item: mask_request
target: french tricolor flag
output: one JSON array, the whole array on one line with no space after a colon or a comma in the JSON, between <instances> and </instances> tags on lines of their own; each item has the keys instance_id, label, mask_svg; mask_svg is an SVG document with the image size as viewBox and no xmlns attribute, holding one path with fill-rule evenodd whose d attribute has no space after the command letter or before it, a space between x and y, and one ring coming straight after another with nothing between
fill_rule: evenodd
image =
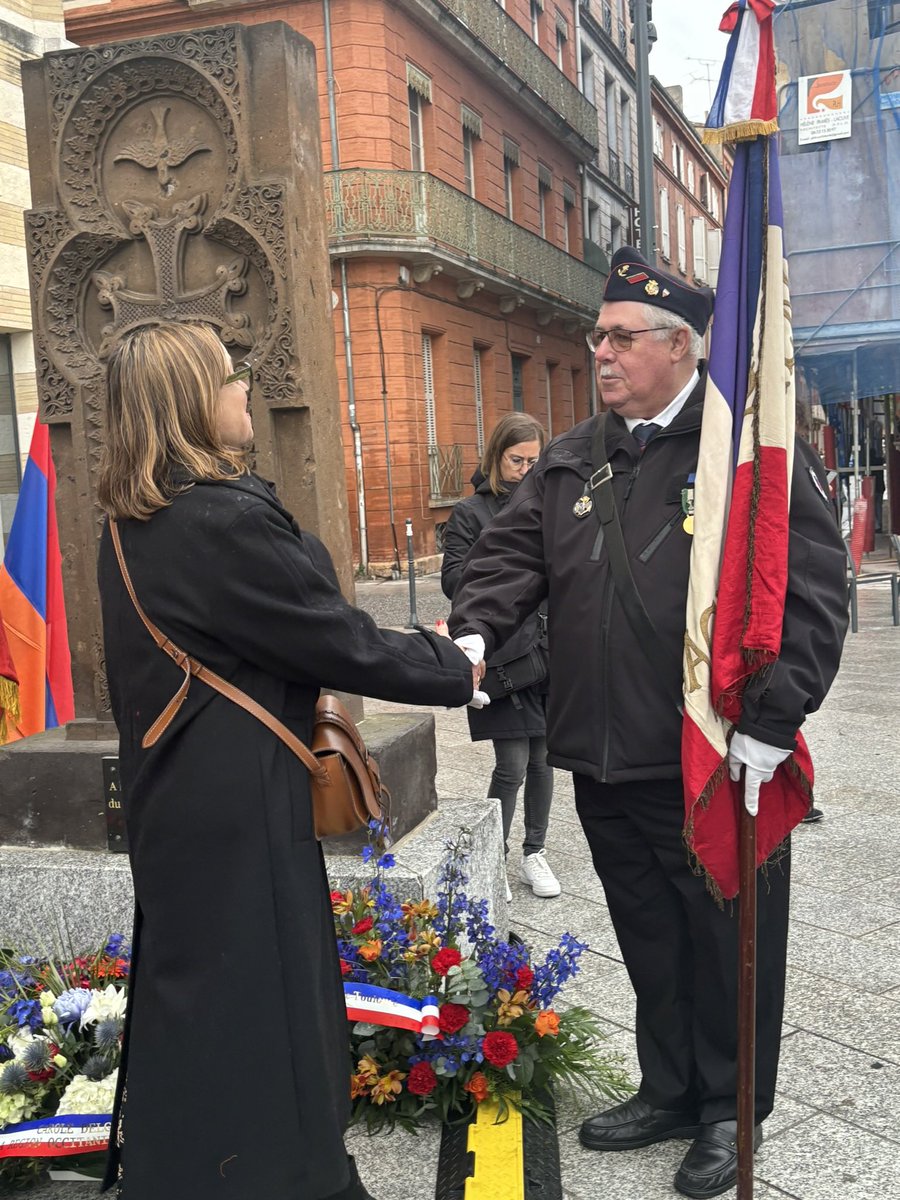
<instances>
[{"instance_id":1,"label":"french tricolor flag","mask_svg":"<svg viewBox=\"0 0 900 1200\"><path fill-rule=\"evenodd\" d=\"M731 35L719 84L706 124L704 138L706 142L728 141L772 134L777 131L777 105L775 87L775 66L772 15L776 7L775 0L737 0L727 10L719 26L720 30Z\"/></svg>"},{"instance_id":2,"label":"french tricolor flag","mask_svg":"<svg viewBox=\"0 0 900 1200\"><path fill-rule=\"evenodd\" d=\"M11 741L64 724L74 718L74 702L55 505L56 476L51 456L48 427L38 421L35 425L29 455L0 574L0 613L19 686L19 713L16 721L8 721L7 739Z\"/></svg>"},{"instance_id":3,"label":"french tricolor flag","mask_svg":"<svg viewBox=\"0 0 900 1200\"><path fill-rule=\"evenodd\" d=\"M741 796L726 767L728 733L740 718L744 686L780 657L788 568L788 527L795 407L791 313L783 244L783 212L775 137L752 131L751 140L738 140L729 190L698 462L685 650L685 719L681 746L686 805L685 841L705 873L713 894L732 899L739 890L738 846ZM746 139L748 110L761 116L775 111L771 0L741 0L732 6L725 19L735 18L723 80L767 79L771 94L749 110L721 93L716 98L722 112L736 115L736 125L713 131L722 140ZM762 789L756 827L758 863L771 856L808 809L814 772L804 740Z\"/></svg>"}]
</instances>

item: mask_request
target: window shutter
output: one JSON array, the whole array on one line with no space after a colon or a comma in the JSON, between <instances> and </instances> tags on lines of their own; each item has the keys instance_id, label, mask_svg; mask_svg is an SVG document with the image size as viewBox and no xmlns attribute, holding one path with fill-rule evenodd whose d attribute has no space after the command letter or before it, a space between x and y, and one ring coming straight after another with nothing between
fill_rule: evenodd
<instances>
[{"instance_id":1,"label":"window shutter","mask_svg":"<svg viewBox=\"0 0 900 1200\"><path fill-rule=\"evenodd\" d=\"M685 211L683 206L679 204L676 208L677 241L678 259L677 259L679 270L686 271L686 234Z\"/></svg>"},{"instance_id":2,"label":"window shutter","mask_svg":"<svg viewBox=\"0 0 900 1200\"><path fill-rule=\"evenodd\" d=\"M707 238L706 223L703 217L692 218L693 270L695 278L704 283L707 281Z\"/></svg>"},{"instance_id":3,"label":"window shutter","mask_svg":"<svg viewBox=\"0 0 900 1200\"><path fill-rule=\"evenodd\" d=\"M708 280L710 285L714 287L717 285L719 266L721 253L722 233L721 229L712 228L707 231L707 250Z\"/></svg>"},{"instance_id":4,"label":"window shutter","mask_svg":"<svg viewBox=\"0 0 900 1200\"><path fill-rule=\"evenodd\" d=\"M663 255L667 260L671 258L669 201L667 188L659 188L659 224L661 235L661 250Z\"/></svg>"},{"instance_id":5,"label":"window shutter","mask_svg":"<svg viewBox=\"0 0 900 1200\"><path fill-rule=\"evenodd\" d=\"M475 403L476 447L479 458L484 454L484 422L483 399L482 370L482 351L475 347L473 355L473 368Z\"/></svg>"},{"instance_id":6,"label":"window shutter","mask_svg":"<svg viewBox=\"0 0 900 1200\"><path fill-rule=\"evenodd\" d=\"M426 435L428 447L433 447L437 445L436 417L433 369L432 335L422 333L422 342L423 379L425 402Z\"/></svg>"}]
</instances>

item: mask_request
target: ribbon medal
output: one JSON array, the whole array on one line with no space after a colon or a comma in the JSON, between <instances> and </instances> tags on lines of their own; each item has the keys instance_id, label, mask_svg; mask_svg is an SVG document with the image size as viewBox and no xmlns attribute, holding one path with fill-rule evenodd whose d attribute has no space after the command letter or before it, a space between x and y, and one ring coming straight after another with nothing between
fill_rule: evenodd
<instances>
[{"instance_id":1,"label":"ribbon medal","mask_svg":"<svg viewBox=\"0 0 900 1200\"><path fill-rule=\"evenodd\" d=\"M688 476L688 486L681 490L681 502L682 510L685 515L683 523L683 528L686 534L692 537L694 529L694 485L696 477L694 473Z\"/></svg>"}]
</instances>

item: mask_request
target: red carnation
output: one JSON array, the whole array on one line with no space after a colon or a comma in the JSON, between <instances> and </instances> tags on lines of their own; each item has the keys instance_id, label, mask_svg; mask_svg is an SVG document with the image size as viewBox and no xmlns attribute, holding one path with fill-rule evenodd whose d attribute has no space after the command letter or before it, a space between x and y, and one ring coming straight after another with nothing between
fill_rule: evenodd
<instances>
[{"instance_id":1,"label":"red carnation","mask_svg":"<svg viewBox=\"0 0 900 1200\"><path fill-rule=\"evenodd\" d=\"M519 1050L515 1037L511 1033L496 1031L487 1034L484 1038L482 1046L482 1051L486 1060L492 1065L500 1069L505 1067L517 1058Z\"/></svg>"},{"instance_id":2,"label":"red carnation","mask_svg":"<svg viewBox=\"0 0 900 1200\"><path fill-rule=\"evenodd\" d=\"M465 1006L453 1003L446 1003L440 1006L439 1015L439 1027L441 1032L447 1034L453 1034L464 1028L469 1019L469 1011Z\"/></svg>"},{"instance_id":3,"label":"red carnation","mask_svg":"<svg viewBox=\"0 0 900 1200\"><path fill-rule=\"evenodd\" d=\"M351 965L345 960L341 957L340 962L341 975L346 976L350 974L352 970Z\"/></svg>"},{"instance_id":4,"label":"red carnation","mask_svg":"<svg viewBox=\"0 0 900 1200\"><path fill-rule=\"evenodd\" d=\"M516 976L516 985L517 989L525 990L529 990L534 980L534 972L529 966L523 965L518 970Z\"/></svg>"},{"instance_id":5,"label":"red carnation","mask_svg":"<svg viewBox=\"0 0 900 1200\"><path fill-rule=\"evenodd\" d=\"M423 1061L412 1066L408 1077L407 1086L410 1093L420 1096L428 1096L434 1091L438 1084L438 1079L433 1069L429 1063Z\"/></svg>"},{"instance_id":6,"label":"red carnation","mask_svg":"<svg viewBox=\"0 0 900 1200\"><path fill-rule=\"evenodd\" d=\"M343 892L336 890L331 890L330 897L332 904L341 903L344 901L345 897Z\"/></svg>"},{"instance_id":7,"label":"red carnation","mask_svg":"<svg viewBox=\"0 0 900 1200\"><path fill-rule=\"evenodd\" d=\"M432 968L438 975L445 976L451 967L459 965L462 960L462 956L458 950L448 947L444 947L435 954L431 964Z\"/></svg>"},{"instance_id":8,"label":"red carnation","mask_svg":"<svg viewBox=\"0 0 900 1200\"><path fill-rule=\"evenodd\" d=\"M361 935L373 929L374 921L370 915L360 920L352 927L351 934L354 935Z\"/></svg>"}]
</instances>

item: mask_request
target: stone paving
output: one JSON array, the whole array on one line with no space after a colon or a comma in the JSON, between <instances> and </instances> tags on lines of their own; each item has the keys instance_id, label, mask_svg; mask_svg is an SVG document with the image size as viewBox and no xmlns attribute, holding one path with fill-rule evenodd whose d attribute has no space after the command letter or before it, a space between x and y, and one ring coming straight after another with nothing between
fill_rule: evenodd
<instances>
[{"instance_id":1,"label":"stone paving","mask_svg":"<svg viewBox=\"0 0 900 1200\"><path fill-rule=\"evenodd\" d=\"M840 676L822 711L806 727L818 772L817 802L826 815L819 825L803 826L794 834L792 924L779 1096L756 1167L756 1200L893 1200L900 1197L900 820L897 803L900 768L900 630L891 627L888 585L872 584L860 591L860 634L849 636ZM564 889L557 900L537 900L516 877L516 852L511 853L511 926L539 951L550 947L566 928L591 945L583 970L568 992L572 1001L592 1007L601 1017L611 1043L635 1079L633 997L575 813L570 777L558 771L547 851ZM688 1144L674 1141L630 1153L602 1154L582 1150L576 1136L582 1114L565 1107L560 1112L559 1135L565 1200L655 1200L676 1195L671 1180ZM354 1130L347 1141L375 1200L432 1200L441 1133L434 1127L415 1137L398 1133L373 1139ZM470 743L464 711L435 710L438 744L438 792L443 798L485 796L493 761L490 745ZM357 602L384 625L404 626L410 613L406 581L360 583ZM428 624L448 612L436 576L417 581L417 616ZM93 1185L61 1182L32 1191L32 1200L84 1200L95 1192ZM390 711L396 706L367 702L368 711ZM521 834L520 822L513 830L513 846ZM274 1200L306 1200L302 1197L270 1197Z\"/></svg>"}]
</instances>

